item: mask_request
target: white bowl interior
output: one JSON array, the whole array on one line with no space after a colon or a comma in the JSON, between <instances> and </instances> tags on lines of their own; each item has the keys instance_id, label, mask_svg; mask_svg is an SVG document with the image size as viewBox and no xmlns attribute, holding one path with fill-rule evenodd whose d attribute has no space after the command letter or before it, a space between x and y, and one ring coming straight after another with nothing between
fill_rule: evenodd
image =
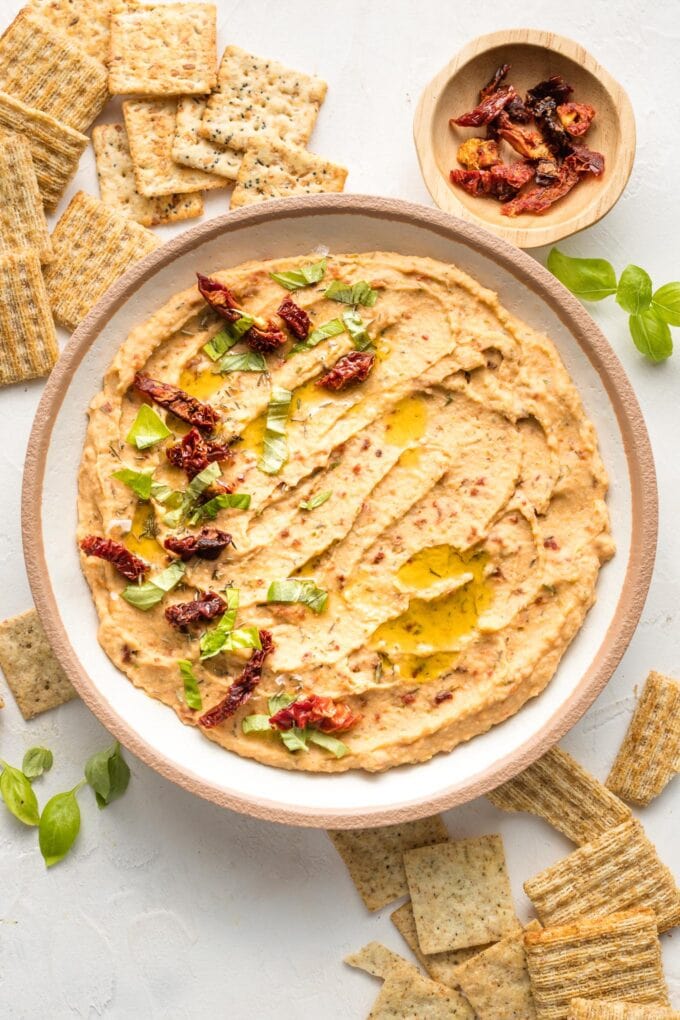
<instances>
[{"instance_id":1,"label":"white bowl interior","mask_svg":"<svg viewBox=\"0 0 680 1020\"><path fill-rule=\"evenodd\" d=\"M109 320L74 372L57 416L46 462L41 513L47 568L61 618L73 649L97 690L149 747L180 770L216 788L238 793L245 801L263 799L297 811L373 812L433 797L471 781L495 763L519 749L548 723L570 696L591 663L613 619L624 579L631 543L632 506L631 485L621 432L612 402L595 368L559 317L528 285L482 252L442 236L427 224L416 225L339 210L233 227L170 263L145 282ZM80 567L73 535L76 527L77 474L86 427L85 409L100 387L102 375L128 331L159 308L174 293L192 284L197 269L206 273L250 259L307 253L323 244L333 252L384 250L421 255L455 263L499 294L505 306L554 340L595 424L611 484L609 503L618 554L602 571L597 588L597 601L546 690L509 720L451 752L416 766L404 766L375 776L354 772L328 776L280 771L230 754L179 722L174 713L133 686L111 663L97 643L97 616Z\"/></svg>"}]
</instances>

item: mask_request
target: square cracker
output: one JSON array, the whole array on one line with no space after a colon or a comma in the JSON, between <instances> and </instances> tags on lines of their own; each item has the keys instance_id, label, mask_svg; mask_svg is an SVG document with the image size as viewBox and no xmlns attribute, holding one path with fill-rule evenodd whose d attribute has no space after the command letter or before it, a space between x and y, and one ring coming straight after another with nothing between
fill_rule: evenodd
<instances>
[{"instance_id":1,"label":"square cracker","mask_svg":"<svg viewBox=\"0 0 680 1020\"><path fill-rule=\"evenodd\" d=\"M134 173L125 128L122 124L104 124L93 128L92 137L101 197L104 204L117 210L146 227L192 218L202 215L204 208L202 193L178 194L148 198L139 194L136 189Z\"/></svg>"},{"instance_id":2,"label":"square cracker","mask_svg":"<svg viewBox=\"0 0 680 1020\"><path fill-rule=\"evenodd\" d=\"M0 138L0 254L34 251L43 263L51 259L53 252L29 144L25 137L15 133L1 133Z\"/></svg>"},{"instance_id":3,"label":"square cracker","mask_svg":"<svg viewBox=\"0 0 680 1020\"><path fill-rule=\"evenodd\" d=\"M172 149L176 126L177 101L173 98L156 100L128 100L123 103L123 111L135 176L137 191L147 197L164 196L226 187L227 183L224 177L177 165L172 158Z\"/></svg>"},{"instance_id":4,"label":"square cracker","mask_svg":"<svg viewBox=\"0 0 680 1020\"><path fill-rule=\"evenodd\" d=\"M57 30L36 11L28 7L21 10L0 39L0 90L10 94L27 105L46 113L77 131L85 131L100 113L108 97L106 69L100 61L91 57Z\"/></svg>"},{"instance_id":5,"label":"square cracker","mask_svg":"<svg viewBox=\"0 0 680 1020\"><path fill-rule=\"evenodd\" d=\"M24 719L28 720L41 713L58 706L76 697L76 693L53 654L34 608L0 623L0 665Z\"/></svg>"},{"instance_id":6,"label":"square cracker","mask_svg":"<svg viewBox=\"0 0 680 1020\"><path fill-rule=\"evenodd\" d=\"M597 918L583 919L569 925L525 933L525 949L535 1005L537 1020L568 1020L570 1003L574 998L595 996L633 1002L669 1006L669 1001L661 964L661 951L653 912L644 910L619 913Z\"/></svg>"},{"instance_id":7,"label":"square cracker","mask_svg":"<svg viewBox=\"0 0 680 1020\"><path fill-rule=\"evenodd\" d=\"M648 908L655 912L660 933L680 923L680 893L668 868L660 862L655 849L637 820L630 820L610 830L524 883L524 888L544 924L562 924L581 916L597 916L624 910Z\"/></svg>"},{"instance_id":8,"label":"square cracker","mask_svg":"<svg viewBox=\"0 0 680 1020\"><path fill-rule=\"evenodd\" d=\"M246 151L237 176L236 185L231 198L231 208L295 194L307 194L343 191L348 170L306 150L294 148L278 141L259 140Z\"/></svg>"},{"instance_id":9,"label":"square cracker","mask_svg":"<svg viewBox=\"0 0 680 1020\"><path fill-rule=\"evenodd\" d=\"M565 750L555 747L518 775L486 796L497 807L506 811L526 811L543 818L575 843L581 845L631 817L630 809L584 769Z\"/></svg>"},{"instance_id":10,"label":"square cracker","mask_svg":"<svg viewBox=\"0 0 680 1020\"><path fill-rule=\"evenodd\" d=\"M512 900L502 839L499 835L476 837L405 851L404 863L420 947L427 954L480 945L495 941L519 928Z\"/></svg>"},{"instance_id":11,"label":"square cracker","mask_svg":"<svg viewBox=\"0 0 680 1020\"><path fill-rule=\"evenodd\" d=\"M626 800L643 807L661 793L669 781L680 769L680 682L651 670L624 739L606 783L607 787Z\"/></svg>"},{"instance_id":12,"label":"square cracker","mask_svg":"<svg viewBox=\"0 0 680 1020\"><path fill-rule=\"evenodd\" d=\"M52 237L56 258L46 267L45 280L55 319L69 329L73 330L110 286L133 264L154 249L159 243L155 235L117 211L110 209L101 202L81 191L75 195L58 222Z\"/></svg>"},{"instance_id":13,"label":"square cracker","mask_svg":"<svg viewBox=\"0 0 680 1020\"><path fill-rule=\"evenodd\" d=\"M216 9L213 4L197 3L131 4L115 8L111 15L110 34L109 88L112 95L176 96L186 94L206 94L214 88L217 80Z\"/></svg>"},{"instance_id":14,"label":"square cracker","mask_svg":"<svg viewBox=\"0 0 680 1020\"><path fill-rule=\"evenodd\" d=\"M478 1020L535 1020L536 1015L524 948L524 930L506 937L456 968L456 983L474 1009ZM526 931L536 931L542 928L535 919L527 926Z\"/></svg>"},{"instance_id":15,"label":"square cracker","mask_svg":"<svg viewBox=\"0 0 680 1020\"><path fill-rule=\"evenodd\" d=\"M37 11L57 29L66 35L88 54L104 63L109 61L110 19L112 0L31 0L30 6Z\"/></svg>"},{"instance_id":16,"label":"square cracker","mask_svg":"<svg viewBox=\"0 0 680 1020\"><path fill-rule=\"evenodd\" d=\"M422 952L419 945L416 926L411 902L409 900L390 914L390 919L422 966L432 979L450 987L456 987L456 972L460 964L482 951L485 947L469 947L427 955Z\"/></svg>"},{"instance_id":17,"label":"square cracker","mask_svg":"<svg viewBox=\"0 0 680 1020\"><path fill-rule=\"evenodd\" d=\"M385 827L348 830L329 830L328 835L342 858L359 893L368 909L376 910L406 894L408 890L402 855L405 850L437 843L447 839L448 833L439 815L433 817Z\"/></svg>"},{"instance_id":18,"label":"square cracker","mask_svg":"<svg viewBox=\"0 0 680 1020\"><path fill-rule=\"evenodd\" d=\"M588 1000L581 998L576 998L571 1003L568 1020L680 1020L680 1012L655 1006L638 1005L612 1000Z\"/></svg>"},{"instance_id":19,"label":"square cracker","mask_svg":"<svg viewBox=\"0 0 680 1020\"><path fill-rule=\"evenodd\" d=\"M88 138L52 117L28 106L8 94L0 92L0 130L14 131L25 136L29 144L42 199L47 211L53 211L67 185L76 172L81 154L88 143Z\"/></svg>"},{"instance_id":20,"label":"square cracker","mask_svg":"<svg viewBox=\"0 0 680 1020\"><path fill-rule=\"evenodd\" d=\"M176 121L176 131L172 147L172 158L176 163L221 176L235 181L241 162L241 155L216 145L200 136L199 131L207 100L199 97L186 96L178 98Z\"/></svg>"},{"instance_id":21,"label":"square cracker","mask_svg":"<svg viewBox=\"0 0 680 1020\"><path fill-rule=\"evenodd\" d=\"M0 386L42 376L48 374L58 358L58 349L53 321L39 258L36 252L0 255Z\"/></svg>"},{"instance_id":22,"label":"square cracker","mask_svg":"<svg viewBox=\"0 0 680 1020\"><path fill-rule=\"evenodd\" d=\"M243 151L254 141L261 138L285 139L291 145L305 146L310 138L319 110L327 91L327 84L319 78L290 69L276 61L255 56L236 46L228 46L223 55L218 74L218 86L208 100L200 133L204 138L237 151Z\"/></svg>"}]
</instances>

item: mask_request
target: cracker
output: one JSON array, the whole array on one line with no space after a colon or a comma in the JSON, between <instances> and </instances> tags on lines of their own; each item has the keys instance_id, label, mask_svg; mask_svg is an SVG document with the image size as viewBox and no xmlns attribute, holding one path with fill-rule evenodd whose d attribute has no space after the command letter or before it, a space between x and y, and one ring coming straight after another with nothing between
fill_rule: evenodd
<instances>
[{"instance_id":1,"label":"cracker","mask_svg":"<svg viewBox=\"0 0 680 1020\"><path fill-rule=\"evenodd\" d=\"M217 83L216 10L215 5L203 3L162 3L158 4L133 4L115 9L111 16L110 33L109 89L112 95L176 96L186 94L204 94L210 92Z\"/></svg>"},{"instance_id":2,"label":"cracker","mask_svg":"<svg viewBox=\"0 0 680 1020\"><path fill-rule=\"evenodd\" d=\"M108 97L106 69L100 61L91 57L57 30L36 11L27 7L22 10L0 38L0 89L29 106L40 110L78 131L85 131L100 113Z\"/></svg>"},{"instance_id":3,"label":"cracker","mask_svg":"<svg viewBox=\"0 0 680 1020\"><path fill-rule=\"evenodd\" d=\"M178 99L176 121L176 131L172 147L172 158L176 163L224 177L231 181L236 179L241 162L241 155L213 144L199 135L199 130L206 105L206 99L190 96L185 96Z\"/></svg>"},{"instance_id":4,"label":"cracker","mask_svg":"<svg viewBox=\"0 0 680 1020\"><path fill-rule=\"evenodd\" d=\"M661 954L654 914L650 911L630 911L596 918L582 919L570 925L555 927L525 934L525 949L535 1005L537 1020L568 1020L570 1003L573 998L595 996L633 1002L669 1006L669 1001L661 965Z\"/></svg>"},{"instance_id":5,"label":"cracker","mask_svg":"<svg viewBox=\"0 0 680 1020\"><path fill-rule=\"evenodd\" d=\"M6 385L48 374L58 358L58 349L54 325L38 256L34 251L25 253L0 255L0 385Z\"/></svg>"},{"instance_id":6,"label":"cracker","mask_svg":"<svg viewBox=\"0 0 680 1020\"><path fill-rule=\"evenodd\" d=\"M231 209L271 199L285 197L295 194L308 194L343 191L348 171L344 168L332 163L317 155L302 149L297 149L277 141L262 140L253 144L246 152L239 170L231 200Z\"/></svg>"},{"instance_id":7,"label":"cracker","mask_svg":"<svg viewBox=\"0 0 680 1020\"><path fill-rule=\"evenodd\" d=\"M536 1015L524 948L524 930L506 937L456 968L456 983L473 1007L478 1020L535 1020ZM526 931L540 931L541 925L535 919L527 926Z\"/></svg>"},{"instance_id":8,"label":"cracker","mask_svg":"<svg viewBox=\"0 0 680 1020\"><path fill-rule=\"evenodd\" d=\"M561 924L586 915L597 916L624 910L648 908L655 912L660 933L680 923L680 893L668 868L660 862L655 849L637 820L630 820L610 830L524 883L524 888L544 924Z\"/></svg>"},{"instance_id":9,"label":"cracker","mask_svg":"<svg viewBox=\"0 0 680 1020\"><path fill-rule=\"evenodd\" d=\"M416 974L420 973L416 968L401 956L380 943L373 941L357 952L349 955L344 962L351 966L365 971L373 976L385 979L394 969L409 968Z\"/></svg>"},{"instance_id":10,"label":"cracker","mask_svg":"<svg viewBox=\"0 0 680 1020\"><path fill-rule=\"evenodd\" d=\"M403 856L420 948L427 954L489 943L517 930L519 926L513 906L502 840L497 834L470 839L464 839L406 851Z\"/></svg>"},{"instance_id":11,"label":"cracker","mask_svg":"<svg viewBox=\"0 0 680 1020\"><path fill-rule=\"evenodd\" d=\"M0 134L0 254L34 251L44 263L53 256L52 247L29 145L25 137L15 133Z\"/></svg>"},{"instance_id":12,"label":"cracker","mask_svg":"<svg viewBox=\"0 0 680 1020\"><path fill-rule=\"evenodd\" d=\"M19 615L0 622L0 665L24 719L28 720L41 713L65 703L78 696L53 654L34 608Z\"/></svg>"},{"instance_id":13,"label":"cracker","mask_svg":"<svg viewBox=\"0 0 680 1020\"><path fill-rule=\"evenodd\" d=\"M508 811L526 811L543 818L575 843L581 845L631 817L630 809L583 768L565 750L555 747L513 779L487 794L489 800L498 808Z\"/></svg>"},{"instance_id":14,"label":"cracker","mask_svg":"<svg viewBox=\"0 0 680 1020\"><path fill-rule=\"evenodd\" d=\"M177 101L173 99L154 100L130 100L123 103L123 110L131 157L133 162L136 186L139 193L147 197L163 196L226 187L227 183L224 177L177 165L172 159L172 149L175 133Z\"/></svg>"},{"instance_id":15,"label":"cracker","mask_svg":"<svg viewBox=\"0 0 680 1020\"><path fill-rule=\"evenodd\" d=\"M110 17L112 0L31 0L30 6L36 10L58 30L66 35L85 52L104 63L108 62L110 33Z\"/></svg>"},{"instance_id":16,"label":"cracker","mask_svg":"<svg viewBox=\"0 0 680 1020\"><path fill-rule=\"evenodd\" d=\"M79 159L88 142L88 138L52 117L28 106L8 94L0 92L0 130L14 131L25 136L29 144L42 199L47 211L53 211L67 185L77 170Z\"/></svg>"},{"instance_id":17,"label":"cracker","mask_svg":"<svg viewBox=\"0 0 680 1020\"><path fill-rule=\"evenodd\" d=\"M680 769L680 682L651 670L623 742L606 783L607 787L626 800L644 807L660 794L670 780Z\"/></svg>"},{"instance_id":18,"label":"cracker","mask_svg":"<svg viewBox=\"0 0 680 1020\"><path fill-rule=\"evenodd\" d=\"M680 1020L680 1012L670 1009L665 1009L654 1006L637 1005L618 1001L597 999L589 1000L578 998L572 1001L567 1020Z\"/></svg>"},{"instance_id":19,"label":"cracker","mask_svg":"<svg viewBox=\"0 0 680 1020\"><path fill-rule=\"evenodd\" d=\"M416 926L411 903L409 899L389 916L391 920L423 968L433 980L452 987L456 986L456 972L459 965L479 952L486 947L469 947L427 955L422 952L419 945Z\"/></svg>"},{"instance_id":20,"label":"cracker","mask_svg":"<svg viewBox=\"0 0 680 1020\"><path fill-rule=\"evenodd\" d=\"M130 155L126 131L122 124L105 124L94 127L92 135L101 197L104 204L119 211L144 226L150 226L184 220L202 215L204 208L203 198L201 192L148 198L139 194L136 189L132 160Z\"/></svg>"},{"instance_id":21,"label":"cracker","mask_svg":"<svg viewBox=\"0 0 680 1020\"><path fill-rule=\"evenodd\" d=\"M326 95L327 84L319 78L290 69L276 61L255 56L236 46L227 46L220 64L217 87L208 100L200 132L203 138L236 151L243 151L256 140L265 137L272 139L284 139L291 145L304 146L309 140L321 105Z\"/></svg>"},{"instance_id":22,"label":"cracker","mask_svg":"<svg viewBox=\"0 0 680 1020\"><path fill-rule=\"evenodd\" d=\"M403 851L440 842L449 837L441 817L437 816L385 827L349 830L329 830L328 835L342 858L359 893L368 909L376 910L406 894L408 890L403 861Z\"/></svg>"},{"instance_id":23,"label":"cracker","mask_svg":"<svg viewBox=\"0 0 680 1020\"><path fill-rule=\"evenodd\" d=\"M76 194L58 222L52 237L56 259L46 267L45 280L55 319L69 329L73 330L112 284L134 263L156 248L159 243L155 235L122 214L110 209L98 200L81 191Z\"/></svg>"}]
</instances>

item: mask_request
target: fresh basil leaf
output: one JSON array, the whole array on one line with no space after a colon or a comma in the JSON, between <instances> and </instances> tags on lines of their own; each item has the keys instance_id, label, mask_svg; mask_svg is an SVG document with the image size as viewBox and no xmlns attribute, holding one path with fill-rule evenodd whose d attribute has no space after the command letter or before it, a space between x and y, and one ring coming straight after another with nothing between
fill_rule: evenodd
<instances>
[{"instance_id":1,"label":"fresh basil leaf","mask_svg":"<svg viewBox=\"0 0 680 1020\"><path fill-rule=\"evenodd\" d=\"M129 783L130 775L130 770L122 755L120 745L117 740L112 746L91 756L85 764L85 778L95 793L98 806L102 809L125 792Z\"/></svg>"},{"instance_id":2,"label":"fresh basil leaf","mask_svg":"<svg viewBox=\"0 0 680 1020\"><path fill-rule=\"evenodd\" d=\"M325 339L342 334L345 330L345 325L341 320L336 318L316 328L310 333L305 341L295 344L291 350L289 356L293 354L312 349L319 343Z\"/></svg>"},{"instance_id":3,"label":"fresh basil leaf","mask_svg":"<svg viewBox=\"0 0 680 1020\"><path fill-rule=\"evenodd\" d=\"M586 259L572 258L554 248L550 251L547 261L547 267L567 289L585 301L599 301L616 292L617 288L616 274L612 265L604 259Z\"/></svg>"},{"instance_id":4,"label":"fresh basil leaf","mask_svg":"<svg viewBox=\"0 0 680 1020\"><path fill-rule=\"evenodd\" d=\"M121 593L121 597L131 605L143 611L147 611L159 603L165 594L174 588L180 582L187 568L183 562L175 560L167 568L152 579L139 585L135 584L128 584Z\"/></svg>"},{"instance_id":5,"label":"fresh basil leaf","mask_svg":"<svg viewBox=\"0 0 680 1020\"><path fill-rule=\"evenodd\" d=\"M234 630L226 634L222 649L225 652L249 649L261 650L261 644L258 627L252 626L245 626Z\"/></svg>"},{"instance_id":6,"label":"fresh basil leaf","mask_svg":"<svg viewBox=\"0 0 680 1020\"><path fill-rule=\"evenodd\" d=\"M79 832L81 819L80 810L77 800L77 794L85 782L81 781L70 791L54 795L44 807L39 824L39 844L42 855L48 868L62 860L70 850Z\"/></svg>"},{"instance_id":7,"label":"fresh basil leaf","mask_svg":"<svg viewBox=\"0 0 680 1020\"><path fill-rule=\"evenodd\" d=\"M239 589L233 588L227 588L224 593L227 605L227 609L214 628L205 632L200 641L201 661L218 654L222 649L227 636L234 628L240 597Z\"/></svg>"},{"instance_id":8,"label":"fresh basil leaf","mask_svg":"<svg viewBox=\"0 0 680 1020\"><path fill-rule=\"evenodd\" d=\"M291 292L318 282L324 277L327 265L327 261L325 258L314 264L302 265L296 269L279 273L269 273L270 277Z\"/></svg>"},{"instance_id":9,"label":"fresh basil leaf","mask_svg":"<svg viewBox=\"0 0 680 1020\"><path fill-rule=\"evenodd\" d=\"M178 660L178 666L183 682L185 701L188 706L194 710L198 710L202 709L202 700L197 678L194 672L192 664L189 660Z\"/></svg>"},{"instance_id":10,"label":"fresh basil leaf","mask_svg":"<svg viewBox=\"0 0 680 1020\"><path fill-rule=\"evenodd\" d=\"M281 739L288 750L292 752L299 751L308 751L307 741L308 731L293 726L291 729L278 731Z\"/></svg>"},{"instance_id":11,"label":"fresh basil leaf","mask_svg":"<svg viewBox=\"0 0 680 1020\"><path fill-rule=\"evenodd\" d=\"M262 455L258 462L258 468L268 474L277 474L288 459L288 452L286 434L287 423L292 397L291 391L277 386L273 386L267 412Z\"/></svg>"},{"instance_id":12,"label":"fresh basil leaf","mask_svg":"<svg viewBox=\"0 0 680 1020\"><path fill-rule=\"evenodd\" d=\"M189 484L187 488L181 496L181 500L176 508L165 514L164 522L169 528L177 527L185 516L192 510L200 495L216 481L221 476L221 469L218 463L213 462L196 475Z\"/></svg>"},{"instance_id":13,"label":"fresh basil leaf","mask_svg":"<svg viewBox=\"0 0 680 1020\"><path fill-rule=\"evenodd\" d=\"M361 318L355 309L349 309L343 313L343 321L352 339L355 350L364 351L372 347L372 341L368 334L366 326Z\"/></svg>"},{"instance_id":14,"label":"fresh basil leaf","mask_svg":"<svg viewBox=\"0 0 680 1020\"><path fill-rule=\"evenodd\" d=\"M152 480L151 473L139 471L127 468L124 468L112 473L112 477L120 481L133 491L140 499L145 501L150 499L152 488Z\"/></svg>"},{"instance_id":15,"label":"fresh basil leaf","mask_svg":"<svg viewBox=\"0 0 680 1020\"><path fill-rule=\"evenodd\" d=\"M319 730L310 727L307 731L307 738L310 742L319 746L332 753L338 759L343 757L349 752L349 748L339 740Z\"/></svg>"},{"instance_id":16,"label":"fresh basil leaf","mask_svg":"<svg viewBox=\"0 0 680 1020\"><path fill-rule=\"evenodd\" d=\"M36 796L29 780L21 771L3 762L3 770L0 776L0 794L8 810L18 819L25 824L31 826L38 825L40 813Z\"/></svg>"},{"instance_id":17,"label":"fresh basil leaf","mask_svg":"<svg viewBox=\"0 0 680 1020\"><path fill-rule=\"evenodd\" d=\"M304 500L300 502L299 507L301 509L309 511L313 510L321 506L331 498L332 494L332 490L327 490L316 494L308 500Z\"/></svg>"},{"instance_id":18,"label":"fresh basil leaf","mask_svg":"<svg viewBox=\"0 0 680 1020\"><path fill-rule=\"evenodd\" d=\"M247 510L250 506L251 498L250 494L240 493L224 493L215 497L198 507L189 515L188 520L191 525L195 525L205 520L215 520L220 509L230 508L234 508Z\"/></svg>"},{"instance_id":19,"label":"fresh basil leaf","mask_svg":"<svg viewBox=\"0 0 680 1020\"><path fill-rule=\"evenodd\" d=\"M219 371L225 374L238 371L249 372L265 372L267 368L266 362L264 357L261 353L253 351L248 351L241 353L225 355L220 362Z\"/></svg>"},{"instance_id":20,"label":"fresh basil leaf","mask_svg":"<svg viewBox=\"0 0 680 1020\"><path fill-rule=\"evenodd\" d=\"M365 281L358 281L351 285L335 280L329 286L325 292L324 296L332 300L351 305L362 305L368 307L374 307L379 293Z\"/></svg>"},{"instance_id":21,"label":"fresh basil leaf","mask_svg":"<svg viewBox=\"0 0 680 1020\"><path fill-rule=\"evenodd\" d=\"M275 695L268 699L268 707L271 718L274 715L283 708L287 707L296 701L296 696L287 693L283 691L280 693Z\"/></svg>"},{"instance_id":22,"label":"fresh basil leaf","mask_svg":"<svg viewBox=\"0 0 680 1020\"><path fill-rule=\"evenodd\" d=\"M28 749L24 756L22 764L22 773L30 780L37 778L45 772L50 770L53 764L53 755L50 750L39 746Z\"/></svg>"},{"instance_id":23,"label":"fresh basil leaf","mask_svg":"<svg viewBox=\"0 0 680 1020\"><path fill-rule=\"evenodd\" d=\"M126 442L141 450L145 449L172 435L171 431L149 404L143 403L140 407L136 417L126 437Z\"/></svg>"},{"instance_id":24,"label":"fresh basil leaf","mask_svg":"<svg viewBox=\"0 0 680 1020\"><path fill-rule=\"evenodd\" d=\"M300 603L306 605L315 613L322 613L327 606L328 593L317 587L315 581L311 579L288 578L281 580L273 581L269 586L267 594L267 603Z\"/></svg>"},{"instance_id":25,"label":"fresh basil leaf","mask_svg":"<svg viewBox=\"0 0 680 1020\"><path fill-rule=\"evenodd\" d=\"M151 497L155 500L163 505L171 506L180 504L182 499L182 493L172 489L171 487L163 483L152 482L151 489Z\"/></svg>"},{"instance_id":26,"label":"fresh basil leaf","mask_svg":"<svg viewBox=\"0 0 680 1020\"><path fill-rule=\"evenodd\" d=\"M262 714L254 714L244 718L242 722L242 733L247 734L253 732L273 732L269 722L269 716Z\"/></svg>"},{"instance_id":27,"label":"fresh basil leaf","mask_svg":"<svg viewBox=\"0 0 680 1020\"><path fill-rule=\"evenodd\" d=\"M227 351L237 343L239 338L236 334L232 334L224 327L209 341L203 346L203 350L211 360L216 361L220 359Z\"/></svg>"},{"instance_id":28,"label":"fresh basil leaf","mask_svg":"<svg viewBox=\"0 0 680 1020\"><path fill-rule=\"evenodd\" d=\"M629 321L630 333L637 349L650 360L654 362L660 362L667 359L673 353L673 345L670 329L667 323L660 318L654 309L649 309L639 314L630 316Z\"/></svg>"},{"instance_id":29,"label":"fresh basil leaf","mask_svg":"<svg viewBox=\"0 0 680 1020\"><path fill-rule=\"evenodd\" d=\"M663 320L673 326L680 326L680 282L676 281L665 284L652 295L652 307Z\"/></svg>"},{"instance_id":30,"label":"fresh basil leaf","mask_svg":"<svg viewBox=\"0 0 680 1020\"><path fill-rule=\"evenodd\" d=\"M619 280L616 295L616 301L626 312L635 315L649 308L652 298L652 279L644 269L630 263L623 271Z\"/></svg>"}]
</instances>

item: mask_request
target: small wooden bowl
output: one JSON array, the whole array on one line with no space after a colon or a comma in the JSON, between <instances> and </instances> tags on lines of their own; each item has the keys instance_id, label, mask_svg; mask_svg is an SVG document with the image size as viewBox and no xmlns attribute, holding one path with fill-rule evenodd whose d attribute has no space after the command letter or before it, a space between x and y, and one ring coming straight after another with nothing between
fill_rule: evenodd
<instances>
[{"instance_id":1,"label":"small wooden bowl","mask_svg":"<svg viewBox=\"0 0 680 1020\"><path fill-rule=\"evenodd\" d=\"M538 30L515 29L496 32L473 40L430 82L421 96L414 119L414 136L422 174L432 198L441 209L479 224L523 249L552 243L595 223L615 205L629 178L634 160L636 136L633 110L626 92L583 47L564 37ZM464 139L485 134L485 128L451 128L449 119L473 108L479 101L479 89L490 79L497 65L511 63L508 79L523 96L527 89L554 74L561 74L574 87L573 101L592 104L598 112L584 142L605 156L605 172L600 179L587 175L571 192L542 215L502 216L500 203L490 198L476 198L450 183L449 171L459 166L456 157L457 148ZM502 148L506 161L518 155L503 141Z\"/></svg>"}]
</instances>

